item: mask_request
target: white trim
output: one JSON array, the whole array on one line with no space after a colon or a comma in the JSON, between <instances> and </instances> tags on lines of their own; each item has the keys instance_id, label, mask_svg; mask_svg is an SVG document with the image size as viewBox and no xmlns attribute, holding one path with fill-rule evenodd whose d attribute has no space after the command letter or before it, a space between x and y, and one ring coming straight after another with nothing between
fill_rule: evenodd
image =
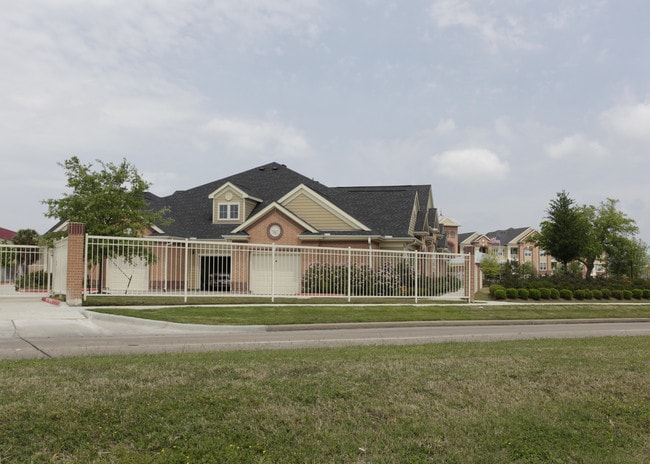
<instances>
[{"instance_id":1,"label":"white trim","mask_svg":"<svg viewBox=\"0 0 650 464\"><path fill-rule=\"evenodd\" d=\"M243 199L249 199L261 203L262 200L255 197L251 196L247 193L228 181L210 194L208 197L209 199L213 199L217 196L223 191L227 189L230 189L234 191Z\"/></svg>"},{"instance_id":2,"label":"white trim","mask_svg":"<svg viewBox=\"0 0 650 464\"><path fill-rule=\"evenodd\" d=\"M329 201L313 190L303 184L300 184L277 201L283 206L295 199L301 194L305 195L310 199L317 203L326 210L352 227L358 230L370 231L371 229Z\"/></svg>"},{"instance_id":3,"label":"white trim","mask_svg":"<svg viewBox=\"0 0 650 464\"><path fill-rule=\"evenodd\" d=\"M235 234L242 231L249 226L253 224L273 210L277 210L288 217L288 218L309 231L315 233L319 231L310 225L280 204L273 202L258 213L247 220L231 231L231 234Z\"/></svg>"}]
</instances>

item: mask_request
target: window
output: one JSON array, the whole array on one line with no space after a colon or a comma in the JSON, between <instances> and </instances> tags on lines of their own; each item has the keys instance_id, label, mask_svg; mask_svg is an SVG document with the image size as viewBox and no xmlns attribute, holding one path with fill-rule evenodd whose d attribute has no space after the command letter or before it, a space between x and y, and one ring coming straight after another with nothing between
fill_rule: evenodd
<instances>
[{"instance_id":1,"label":"window","mask_svg":"<svg viewBox=\"0 0 650 464\"><path fill-rule=\"evenodd\" d=\"M218 216L220 220L235 220L239 219L239 204L235 203L220 203L218 211Z\"/></svg>"},{"instance_id":2,"label":"window","mask_svg":"<svg viewBox=\"0 0 650 464\"><path fill-rule=\"evenodd\" d=\"M524 250L524 256L527 257L531 257L532 255L532 248L530 247L526 247Z\"/></svg>"},{"instance_id":3,"label":"window","mask_svg":"<svg viewBox=\"0 0 650 464\"><path fill-rule=\"evenodd\" d=\"M547 269L547 263L545 262L540 262L539 267L541 272L542 271L546 271Z\"/></svg>"},{"instance_id":4,"label":"window","mask_svg":"<svg viewBox=\"0 0 650 464\"><path fill-rule=\"evenodd\" d=\"M542 257L546 256L546 250L542 249L540 249L540 257Z\"/></svg>"}]
</instances>

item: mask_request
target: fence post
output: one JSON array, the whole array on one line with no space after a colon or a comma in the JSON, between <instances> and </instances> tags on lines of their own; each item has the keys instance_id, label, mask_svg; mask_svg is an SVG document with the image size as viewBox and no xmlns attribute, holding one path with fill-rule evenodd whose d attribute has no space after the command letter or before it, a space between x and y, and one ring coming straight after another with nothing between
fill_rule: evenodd
<instances>
[{"instance_id":1,"label":"fence post","mask_svg":"<svg viewBox=\"0 0 650 464\"><path fill-rule=\"evenodd\" d=\"M271 274L272 272L271 278L272 282L271 289L271 302L274 303L275 295L275 280L276 276L275 257L276 247L274 242L272 245L272 265Z\"/></svg>"},{"instance_id":2,"label":"fence post","mask_svg":"<svg viewBox=\"0 0 650 464\"><path fill-rule=\"evenodd\" d=\"M188 274L189 250L189 241L186 237L185 242L185 248L184 277L184 302L187 302L188 286Z\"/></svg>"},{"instance_id":3,"label":"fence post","mask_svg":"<svg viewBox=\"0 0 650 464\"><path fill-rule=\"evenodd\" d=\"M418 263L419 259L418 256L418 252L419 251L415 250L415 255L414 260L415 258L414 273L414 289L415 297L414 301L416 305L418 302Z\"/></svg>"},{"instance_id":4,"label":"fence post","mask_svg":"<svg viewBox=\"0 0 650 464\"><path fill-rule=\"evenodd\" d=\"M347 289L348 303L352 302L351 301L351 247L348 247L348 262L347 283Z\"/></svg>"},{"instance_id":5,"label":"fence post","mask_svg":"<svg viewBox=\"0 0 650 464\"><path fill-rule=\"evenodd\" d=\"M85 264L84 260L85 252L85 228L84 224L78 223L68 223L68 236L66 294L66 301L69 306L81 306L83 302L85 279Z\"/></svg>"}]
</instances>

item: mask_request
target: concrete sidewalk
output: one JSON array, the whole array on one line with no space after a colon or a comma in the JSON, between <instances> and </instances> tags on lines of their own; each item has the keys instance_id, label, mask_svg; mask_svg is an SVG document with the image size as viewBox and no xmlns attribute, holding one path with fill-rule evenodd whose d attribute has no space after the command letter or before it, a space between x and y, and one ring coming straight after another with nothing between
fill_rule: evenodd
<instances>
[{"instance_id":1,"label":"concrete sidewalk","mask_svg":"<svg viewBox=\"0 0 650 464\"><path fill-rule=\"evenodd\" d=\"M0 339L13 338L44 338L67 337L116 336L129 335L155 335L221 333L247 332L265 330L265 326L216 326L189 324L182 324L94 313L91 308L71 307L64 303L55 304L39 297L16 297L0 299Z\"/></svg>"}]
</instances>

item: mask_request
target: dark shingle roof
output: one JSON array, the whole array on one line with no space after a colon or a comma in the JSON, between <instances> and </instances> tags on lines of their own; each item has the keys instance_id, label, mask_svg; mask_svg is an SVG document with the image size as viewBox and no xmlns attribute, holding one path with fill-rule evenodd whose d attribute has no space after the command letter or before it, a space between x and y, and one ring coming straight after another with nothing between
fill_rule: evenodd
<instances>
[{"instance_id":1,"label":"dark shingle roof","mask_svg":"<svg viewBox=\"0 0 650 464\"><path fill-rule=\"evenodd\" d=\"M371 229L371 234L405 237L409 235L408 229L416 193L421 196L420 205L422 209L426 208L431 186L424 186L328 187L290 169L280 163L270 163L184 191L178 191L168 197L158 197L150 193L147 196L151 208L156 210L166 207L170 210L169 216L174 220L172 224L164 227L165 235L180 237L193 237L207 239L219 239L228 234L238 225L212 223L212 201L208 196L228 181L249 195L262 200L251 213L253 215L284 196L302 183ZM424 221L432 222L424 210L418 217L417 230L424 230Z\"/></svg>"}]
</instances>

